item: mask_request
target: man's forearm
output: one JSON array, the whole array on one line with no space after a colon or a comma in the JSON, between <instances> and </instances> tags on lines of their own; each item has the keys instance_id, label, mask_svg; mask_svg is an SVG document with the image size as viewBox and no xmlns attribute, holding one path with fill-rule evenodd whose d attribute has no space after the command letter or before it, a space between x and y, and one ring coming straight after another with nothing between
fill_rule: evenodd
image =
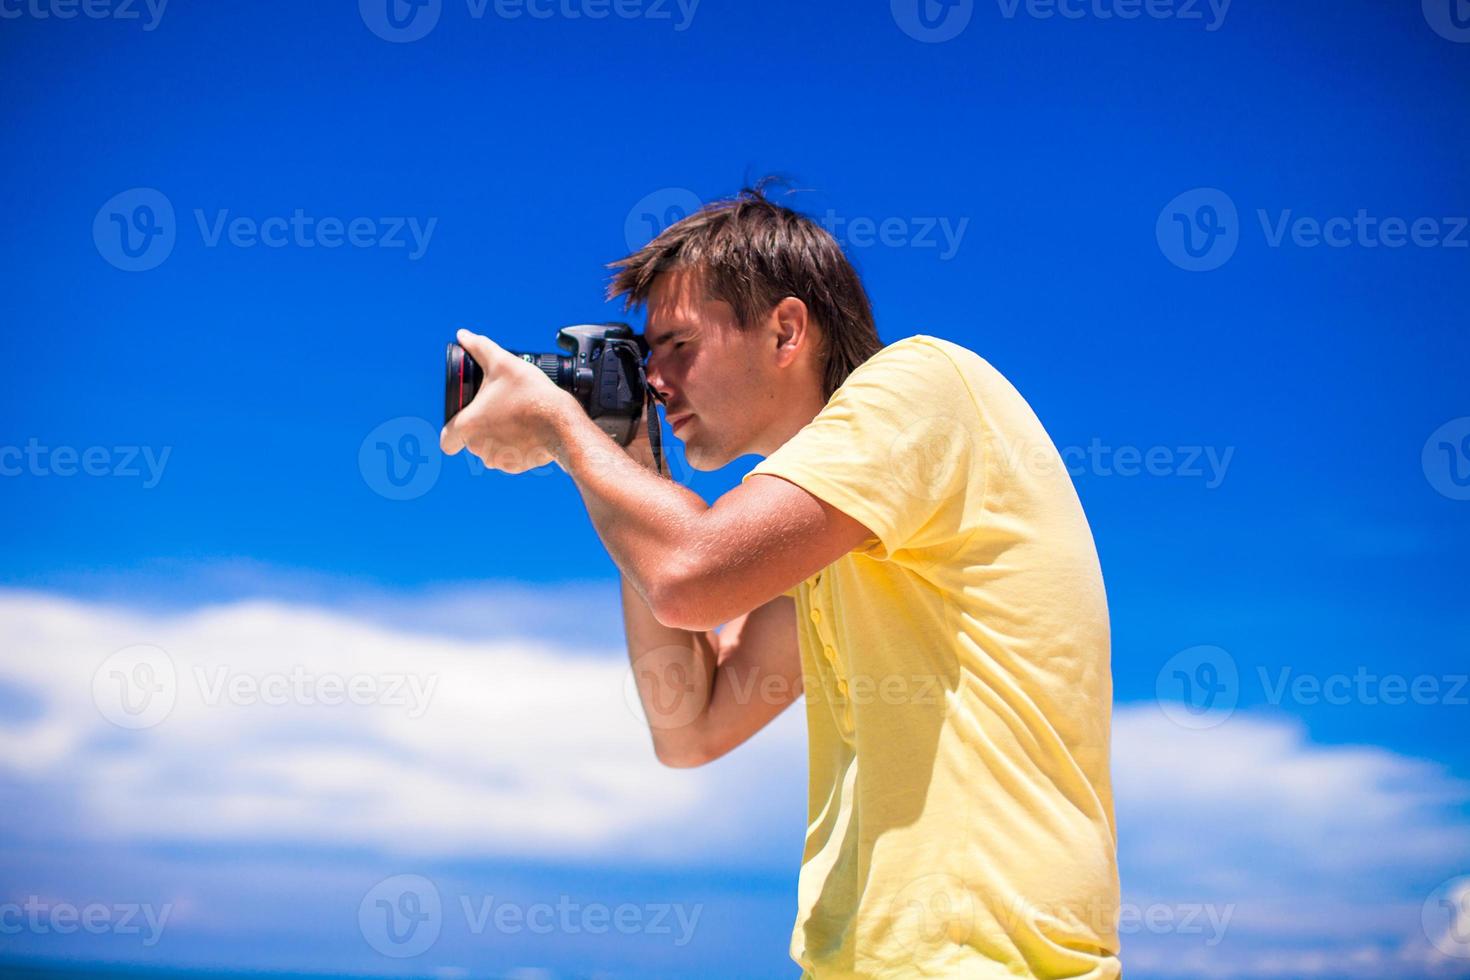
<instances>
[{"instance_id":1,"label":"man's forearm","mask_svg":"<svg viewBox=\"0 0 1470 980\"><path fill-rule=\"evenodd\" d=\"M697 526L711 508L696 494L666 477L653 473L631 457L584 414L569 415L559 423L554 450L557 462L575 481L591 519L610 556L648 606L657 612L664 604L669 588L688 571L683 565L697 553Z\"/></svg>"},{"instance_id":2,"label":"man's forearm","mask_svg":"<svg viewBox=\"0 0 1470 980\"><path fill-rule=\"evenodd\" d=\"M712 631L698 632L668 627L660 623L624 575L620 584L630 667L650 730L657 758L668 766L698 765L705 760L699 724L707 706L719 660L718 634Z\"/></svg>"}]
</instances>

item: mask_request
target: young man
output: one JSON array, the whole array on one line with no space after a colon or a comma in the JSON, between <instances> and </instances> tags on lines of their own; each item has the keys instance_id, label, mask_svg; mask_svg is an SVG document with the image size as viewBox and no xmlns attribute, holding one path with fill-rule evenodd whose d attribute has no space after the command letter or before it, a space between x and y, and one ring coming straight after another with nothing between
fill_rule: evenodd
<instances>
[{"instance_id":1,"label":"young man","mask_svg":"<svg viewBox=\"0 0 1470 980\"><path fill-rule=\"evenodd\" d=\"M486 369L483 389L443 432L446 453L467 446L490 465L513 473L554 460L576 481L599 534L620 569L628 646L657 757L669 766L697 766L733 750L804 692L810 744L809 819L790 954L811 977L1116 977L1118 883L1109 766L1111 684L1108 607L1090 528L1057 450L1025 401L995 369L969 349L921 334L882 347L861 282L832 237L810 220L749 190L689 216L619 263L609 294L647 308L648 377L692 466L708 471L751 452L766 457L713 506L653 471L646 436L622 451L587 417L573 397L485 338L461 331L460 341Z\"/></svg>"}]
</instances>

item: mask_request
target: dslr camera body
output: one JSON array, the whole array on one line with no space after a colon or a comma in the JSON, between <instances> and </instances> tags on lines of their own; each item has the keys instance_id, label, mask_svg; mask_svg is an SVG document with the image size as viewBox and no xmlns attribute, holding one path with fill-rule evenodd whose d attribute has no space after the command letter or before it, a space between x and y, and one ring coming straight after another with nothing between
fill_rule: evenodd
<instances>
[{"instance_id":1,"label":"dslr camera body","mask_svg":"<svg viewBox=\"0 0 1470 980\"><path fill-rule=\"evenodd\" d=\"M640 421L646 421L652 451L662 470L659 427L654 408L655 395L646 382L645 363L648 352L647 340L624 322L565 326L558 331L556 342L562 353L534 353L507 351L541 369L552 382L574 395L592 420L620 446L627 446L635 438ZM472 401L484 380L483 369L458 343L449 342L446 354L445 423Z\"/></svg>"}]
</instances>

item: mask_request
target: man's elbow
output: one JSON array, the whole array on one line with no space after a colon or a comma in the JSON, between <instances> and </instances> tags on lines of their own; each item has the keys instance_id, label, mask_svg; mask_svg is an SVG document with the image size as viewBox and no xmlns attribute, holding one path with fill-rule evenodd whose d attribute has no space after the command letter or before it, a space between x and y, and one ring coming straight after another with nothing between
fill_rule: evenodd
<instances>
[{"instance_id":1,"label":"man's elbow","mask_svg":"<svg viewBox=\"0 0 1470 980\"><path fill-rule=\"evenodd\" d=\"M696 605L678 603L669 601L656 605L653 609L654 616L663 625L669 628L701 633L710 631L721 625L723 621L704 612Z\"/></svg>"},{"instance_id":2,"label":"man's elbow","mask_svg":"<svg viewBox=\"0 0 1470 980\"><path fill-rule=\"evenodd\" d=\"M701 767L714 758L700 747L688 744L664 745L655 743L655 753L658 760L665 767L677 769L688 769Z\"/></svg>"},{"instance_id":3,"label":"man's elbow","mask_svg":"<svg viewBox=\"0 0 1470 980\"><path fill-rule=\"evenodd\" d=\"M702 718L682 728L654 732L654 748L657 759L664 766L677 769L687 769L700 767L724 755L735 746L702 726Z\"/></svg>"},{"instance_id":4,"label":"man's elbow","mask_svg":"<svg viewBox=\"0 0 1470 980\"><path fill-rule=\"evenodd\" d=\"M708 587L699 576L678 568L670 568L652 591L650 607L656 619L666 627L694 632L704 632L715 629L729 618L720 616L715 603L716 592Z\"/></svg>"},{"instance_id":5,"label":"man's elbow","mask_svg":"<svg viewBox=\"0 0 1470 980\"><path fill-rule=\"evenodd\" d=\"M730 731L711 726L707 715L702 715L697 719L676 729L653 730L653 739L655 754L660 763L668 768L685 769L701 767L722 757L734 749L742 741Z\"/></svg>"}]
</instances>

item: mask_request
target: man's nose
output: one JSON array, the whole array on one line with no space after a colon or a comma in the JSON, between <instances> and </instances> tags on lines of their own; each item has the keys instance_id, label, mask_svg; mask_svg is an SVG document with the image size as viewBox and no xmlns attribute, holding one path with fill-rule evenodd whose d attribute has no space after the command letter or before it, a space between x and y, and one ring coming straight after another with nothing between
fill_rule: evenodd
<instances>
[{"instance_id":1,"label":"man's nose","mask_svg":"<svg viewBox=\"0 0 1470 980\"><path fill-rule=\"evenodd\" d=\"M651 354L645 368L645 375L648 384L653 390L656 399L661 403L666 403L668 398L668 392L666 388L655 357Z\"/></svg>"}]
</instances>

